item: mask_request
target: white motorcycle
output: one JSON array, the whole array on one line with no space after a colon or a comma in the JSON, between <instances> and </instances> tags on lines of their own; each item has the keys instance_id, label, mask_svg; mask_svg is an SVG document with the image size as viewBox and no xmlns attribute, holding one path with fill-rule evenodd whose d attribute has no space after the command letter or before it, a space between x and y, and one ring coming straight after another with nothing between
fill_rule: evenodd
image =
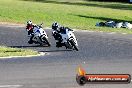
<instances>
[{"instance_id":1,"label":"white motorcycle","mask_svg":"<svg viewBox=\"0 0 132 88\"><path fill-rule=\"evenodd\" d=\"M77 40L74 34L74 31L68 28L66 28L64 33L60 32L62 33L59 33L61 36L62 41L61 42L62 46L65 46L67 50L68 49L72 49L78 51L79 49L78 50L78 45Z\"/></svg>"},{"instance_id":2,"label":"white motorcycle","mask_svg":"<svg viewBox=\"0 0 132 88\"><path fill-rule=\"evenodd\" d=\"M47 44L45 45L51 46L48 40L48 37L46 33L42 27L43 22L42 24L38 25L35 26L33 30L33 38L32 39L33 43L43 45Z\"/></svg>"}]
</instances>

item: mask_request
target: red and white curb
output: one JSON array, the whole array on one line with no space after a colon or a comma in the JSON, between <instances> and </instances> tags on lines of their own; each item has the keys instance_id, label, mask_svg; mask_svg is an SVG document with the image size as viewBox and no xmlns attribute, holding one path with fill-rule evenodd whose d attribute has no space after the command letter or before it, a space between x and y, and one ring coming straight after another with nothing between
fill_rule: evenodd
<instances>
[{"instance_id":1,"label":"red and white curb","mask_svg":"<svg viewBox=\"0 0 132 88\"><path fill-rule=\"evenodd\" d=\"M5 59L6 58L7 59L12 58L16 58L29 57L34 57L47 55L49 53L39 52L40 53L36 55L32 55L20 56L10 56L4 57L0 57L0 59Z\"/></svg>"}]
</instances>

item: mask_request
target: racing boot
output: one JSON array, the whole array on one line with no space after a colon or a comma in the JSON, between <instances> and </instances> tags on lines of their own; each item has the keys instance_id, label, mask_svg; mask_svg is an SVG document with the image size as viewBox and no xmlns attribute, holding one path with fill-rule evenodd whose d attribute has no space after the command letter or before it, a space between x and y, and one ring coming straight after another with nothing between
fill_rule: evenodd
<instances>
[{"instance_id":1,"label":"racing boot","mask_svg":"<svg viewBox=\"0 0 132 88\"><path fill-rule=\"evenodd\" d=\"M61 42L56 42L56 47L59 47L57 48L61 47L62 47L62 46Z\"/></svg>"},{"instance_id":2,"label":"racing boot","mask_svg":"<svg viewBox=\"0 0 132 88\"><path fill-rule=\"evenodd\" d=\"M32 40L34 36L33 35L29 38L31 39L28 41L29 44L33 44L33 40Z\"/></svg>"}]
</instances>

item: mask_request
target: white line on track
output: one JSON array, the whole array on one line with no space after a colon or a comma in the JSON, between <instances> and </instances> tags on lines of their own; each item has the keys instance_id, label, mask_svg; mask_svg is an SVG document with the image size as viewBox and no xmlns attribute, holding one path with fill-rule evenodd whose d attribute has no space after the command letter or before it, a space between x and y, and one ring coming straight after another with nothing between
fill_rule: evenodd
<instances>
[{"instance_id":1,"label":"white line on track","mask_svg":"<svg viewBox=\"0 0 132 88\"><path fill-rule=\"evenodd\" d=\"M0 85L0 88L18 88L24 86L22 85Z\"/></svg>"},{"instance_id":2,"label":"white line on track","mask_svg":"<svg viewBox=\"0 0 132 88\"><path fill-rule=\"evenodd\" d=\"M125 35L128 33L121 33Z\"/></svg>"},{"instance_id":3,"label":"white line on track","mask_svg":"<svg viewBox=\"0 0 132 88\"><path fill-rule=\"evenodd\" d=\"M0 57L0 59L11 58L18 58L27 57L31 57L42 56L47 55L47 53L41 52L40 51L38 55L33 55L21 56L12 56L4 57Z\"/></svg>"},{"instance_id":4,"label":"white line on track","mask_svg":"<svg viewBox=\"0 0 132 88\"><path fill-rule=\"evenodd\" d=\"M116 32L109 32L111 33L107 33L110 34L116 34Z\"/></svg>"}]
</instances>

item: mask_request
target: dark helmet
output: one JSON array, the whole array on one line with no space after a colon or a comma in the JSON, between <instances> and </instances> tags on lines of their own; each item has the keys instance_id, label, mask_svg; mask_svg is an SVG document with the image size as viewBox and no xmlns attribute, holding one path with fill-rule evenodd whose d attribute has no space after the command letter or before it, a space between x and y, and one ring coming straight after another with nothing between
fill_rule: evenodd
<instances>
[{"instance_id":1,"label":"dark helmet","mask_svg":"<svg viewBox=\"0 0 132 88\"><path fill-rule=\"evenodd\" d=\"M60 25L56 22L55 21L52 25L52 29L57 30L57 29L59 26Z\"/></svg>"}]
</instances>

